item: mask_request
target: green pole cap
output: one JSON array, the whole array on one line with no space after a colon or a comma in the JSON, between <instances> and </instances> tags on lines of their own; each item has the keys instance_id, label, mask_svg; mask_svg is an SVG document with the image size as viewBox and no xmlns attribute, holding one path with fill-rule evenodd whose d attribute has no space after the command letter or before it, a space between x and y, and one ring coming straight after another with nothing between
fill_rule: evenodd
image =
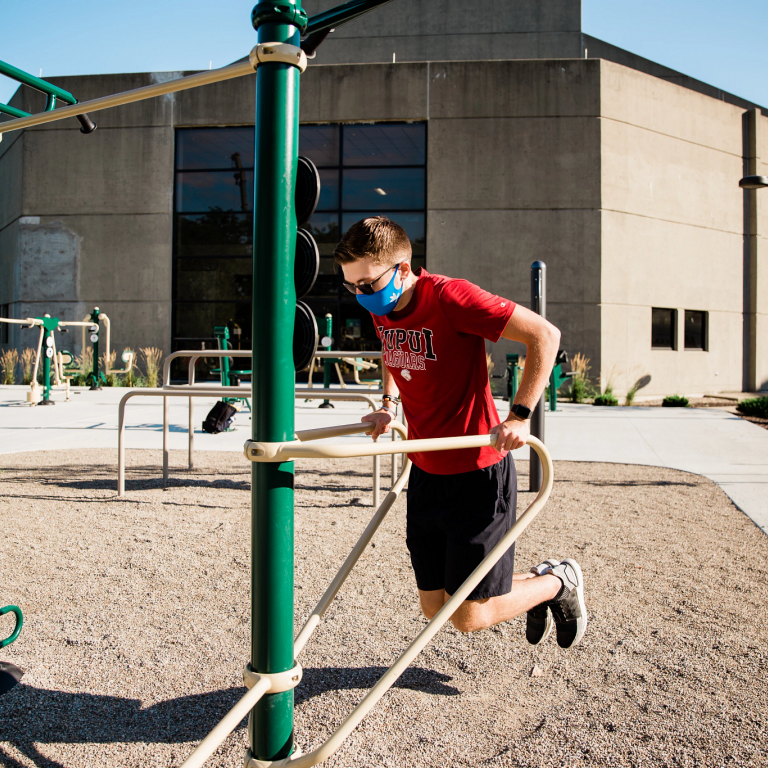
<instances>
[{"instance_id":1,"label":"green pole cap","mask_svg":"<svg viewBox=\"0 0 768 768\"><path fill-rule=\"evenodd\" d=\"M303 34L307 27L308 19L306 12L301 8L285 2L281 3L273 2L260 2L253 8L252 15L252 22L254 29L258 29L260 25L267 23L286 24L294 25Z\"/></svg>"}]
</instances>

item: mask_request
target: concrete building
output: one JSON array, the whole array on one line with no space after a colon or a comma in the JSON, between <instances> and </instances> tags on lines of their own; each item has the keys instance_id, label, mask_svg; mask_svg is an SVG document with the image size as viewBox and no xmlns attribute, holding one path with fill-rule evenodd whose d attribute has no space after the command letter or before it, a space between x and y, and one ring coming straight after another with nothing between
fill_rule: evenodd
<instances>
[{"instance_id":1,"label":"concrete building","mask_svg":"<svg viewBox=\"0 0 768 768\"><path fill-rule=\"evenodd\" d=\"M492 4L493 14L484 20L457 1L393 3L332 33L301 80L302 151L321 166L327 198L312 223L324 256L322 275L311 301L315 314L334 313L338 337L349 346L376 345L364 314L331 274L329 253L341 229L369 212L383 211L406 224L419 260L431 271L468 279L525 305L529 300L529 265L539 258L548 265L548 317L562 329L562 348L589 356L593 375L623 393L637 378L651 376L643 395L768 389L768 192L742 192L737 181L747 173L768 175L768 118L762 108L581 33L580 0L531 0ZM12 318L47 313L79 319L95 304L111 315L116 346L198 347L219 323L242 329L242 348L249 348L250 258L248 137L254 123L254 78L242 78L94 114L99 130L84 137L73 119L5 135L0 145L0 306ZM180 72L58 78L55 82L84 100L184 74ZM10 103L31 113L43 109L40 95L22 86ZM504 342L492 349L498 372L511 345ZM1 340L14 345L32 342L18 331ZM306 3L311 14L336 3Z\"/></svg>"}]
</instances>

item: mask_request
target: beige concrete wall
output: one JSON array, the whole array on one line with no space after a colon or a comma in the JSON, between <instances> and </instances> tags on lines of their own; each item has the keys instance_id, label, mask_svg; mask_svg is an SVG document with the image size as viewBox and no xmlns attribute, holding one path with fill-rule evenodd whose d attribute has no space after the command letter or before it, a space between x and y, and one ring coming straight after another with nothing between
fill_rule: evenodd
<instances>
[{"instance_id":1,"label":"beige concrete wall","mask_svg":"<svg viewBox=\"0 0 768 768\"><path fill-rule=\"evenodd\" d=\"M757 223L757 263L753 270L755 306L756 313L753 326L755 358L754 367L754 384L756 389L768 390L768 190L759 190L754 193L756 197ZM768 116L757 115L757 174L768 176Z\"/></svg>"},{"instance_id":2,"label":"beige concrete wall","mask_svg":"<svg viewBox=\"0 0 768 768\"><path fill-rule=\"evenodd\" d=\"M434 61L457 60L581 58L582 53L581 42L581 0L492 0L482 6L462 0L409 0L387 4L339 28L329 36L317 53L317 64L357 62L391 62L395 52L397 61ZM307 0L304 4L309 16L339 4L336 0Z\"/></svg>"},{"instance_id":3,"label":"beige concrete wall","mask_svg":"<svg viewBox=\"0 0 768 768\"><path fill-rule=\"evenodd\" d=\"M88 136L81 134L76 120L56 122L25 131L22 135L6 134L4 144L14 137L20 147L0 155L0 163L23 165L23 192L5 204L6 184L0 185L0 211L15 219L15 236L0 237L0 264L9 239L16 244L9 288L16 313L49 314L67 319L79 319L96 305L108 313L113 323L113 341L115 348L156 346L170 352L172 202L175 98L162 97L93 114L99 130ZM57 83L85 100L177 77L184 73L136 74L56 79ZM44 107L40 95L23 87L14 96L14 105L33 113ZM79 334L65 340L70 348L79 351ZM30 344L31 339L19 338L21 344Z\"/></svg>"},{"instance_id":4,"label":"beige concrete wall","mask_svg":"<svg viewBox=\"0 0 768 768\"><path fill-rule=\"evenodd\" d=\"M604 382L612 375L621 393L637 378L648 373L652 379L642 394L693 393L741 389L743 372L742 334L744 270L743 199L737 183L742 174L742 112L739 108L604 60L601 64L601 161L602 253L601 280L602 356L600 367ZM651 349L651 306L709 311L709 352L679 350L670 352Z\"/></svg>"},{"instance_id":5,"label":"beige concrete wall","mask_svg":"<svg viewBox=\"0 0 768 768\"><path fill-rule=\"evenodd\" d=\"M599 315L600 205L599 65L598 61L523 61L432 63L430 69L428 180L428 267L431 271L466 278L491 291L530 306L530 264L541 259L548 267L547 317L562 330L562 348L599 359L600 319ZM504 341L490 348L497 373L504 371L506 352L524 352L523 346Z\"/></svg>"}]
</instances>

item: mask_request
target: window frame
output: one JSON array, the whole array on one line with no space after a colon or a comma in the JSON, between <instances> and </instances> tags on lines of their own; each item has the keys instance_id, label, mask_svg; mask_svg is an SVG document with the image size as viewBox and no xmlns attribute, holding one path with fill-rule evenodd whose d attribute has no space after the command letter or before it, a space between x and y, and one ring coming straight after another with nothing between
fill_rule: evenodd
<instances>
[{"instance_id":1,"label":"window frame","mask_svg":"<svg viewBox=\"0 0 768 768\"><path fill-rule=\"evenodd\" d=\"M371 208L344 208L344 178L346 170L367 170L376 171L411 168L424 169L421 184L421 206L391 212L385 204L380 207L383 212L396 220L398 214L413 214L421 217L423 229L418 238L420 254L414 256L415 266L426 265L428 232L428 120L403 120L383 121L366 121L323 123L310 122L300 123L299 129L330 126L338 130L338 147L334 149L335 165L329 165L330 156L317 166L319 170L332 170L338 173L338 199L335 208L317 212L336 222L339 238L343 234L342 219L349 214L370 215ZM181 145L179 134L184 131L209 131L239 129L255 130L253 125L222 125L218 126L177 126L174 132L174 155L172 209L171 295L172 349L180 349L179 344L215 342L215 337L193 337L176 323L183 306L191 302L202 304L222 303L222 299L193 299L178 295L180 282L177 278L178 262L187 259L252 259L252 255L218 254L206 251L205 245L200 246L200 252L185 252L179 241L182 220L186 217L192 218L203 215L216 216L216 211L178 210L180 186L185 173L234 173L240 169L249 179L254 170L254 165L244 165L240 168L197 165L186 163L183 168L179 155ZM404 163L400 165L376 164L344 164L345 130L378 125L418 125L423 132L424 146L424 164ZM330 293L330 283L326 274L327 294L325 289L315 297L312 291L306 298L315 313L333 312L336 335L342 338L346 319L357 317L358 306L353 296L344 291L339 280L335 293ZM244 211L236 209L232 211L222 211L221 215L245 215L250 221L251 238L253 227L253 210ZM238 299L233 297L225 303L240 304L251 303L252 299ZM213 245L211 251L221 247ZM327 254L322 261L329 260Z\"/></svg>"},{"instance_id":2,"label":"window frame","mask_svg":"<svg viewBox=\"0 0 768 768\"><path fill-rule=\"evenodd\" d=\"M678 326L679 322L678 315L678 310L675 308L652 306L651 309L651 351L678 351ZM656 346L653 342L653 311L661 311L670 312L672 321L671 336L672 346Z\"/></svg>"},{"instance_id":3,"label":"window frame","mask_svg":"<svg viewBox=\"0 0 768 768\"><path fill-rule=\"evenodd\" d=\"M687 352L709 352L709 312L705 310L695 310L685 309L683 312L683 349ZM702 342L701 346L688 346L686 342L685 332L686 326L686 320L689 313L692 314L698 314L702 316Z\"/></svg>"}]
</instances>

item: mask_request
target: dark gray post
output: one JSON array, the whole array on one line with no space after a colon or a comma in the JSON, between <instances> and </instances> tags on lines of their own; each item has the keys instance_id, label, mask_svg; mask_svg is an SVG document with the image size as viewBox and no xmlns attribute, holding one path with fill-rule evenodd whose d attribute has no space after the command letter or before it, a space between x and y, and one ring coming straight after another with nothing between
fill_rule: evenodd
<instances>
[{"instance_id":1,"label":"dark gray post","mask_svg":"<svg viewBox=\"0 0 768 768\"><path fill-rule=\"evenodd\" d=\"M546 318L546 264L541 261L535 261L531 266L531 309L542 317ZM531 416L531 434L543 442L545 441L545 392L542 392L540 399ZM540 460L534 450L530 450L529 492L537 492L541 489L542 477L542 468Z\"/></svg>"}]
</instances>

